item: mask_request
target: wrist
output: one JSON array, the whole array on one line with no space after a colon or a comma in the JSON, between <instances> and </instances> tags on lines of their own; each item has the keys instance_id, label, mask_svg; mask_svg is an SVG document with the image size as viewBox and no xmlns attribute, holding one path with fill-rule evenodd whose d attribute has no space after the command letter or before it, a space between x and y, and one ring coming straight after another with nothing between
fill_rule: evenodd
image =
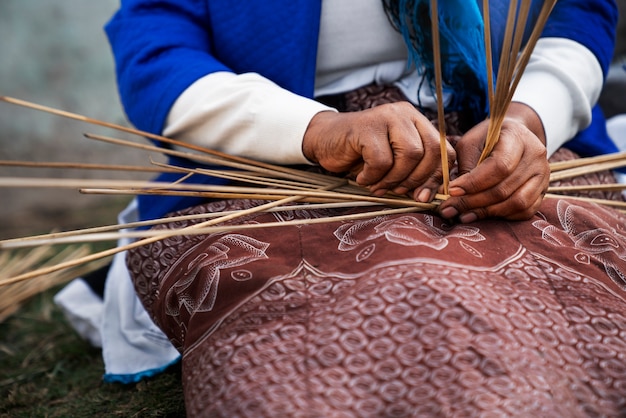
<instances>
[{"instance_id":1,"label":"wrist","mask_svg":"<svg viewBox=\"0 0 626 418\"><path fill-rule=\"evenodd\" d=\"M312 117L305 131L302 142L302 153L312 164L319 164L319 159L316 152L318 140L318 138L322 138L325 134L324 131L329 122L330 118L331 118L338 113L335 111L320 111Z\"/></svg>"},{"instance_id":2,"label":"wrist","mask_svg":"<svg viewBox=\"0 0 626 418\"><path fill-rule=\"evenodd\" d=\"M526 104L519 102L511 102L505 118L514 120L526 126L533 134L539 138L544 145L546 144L546 136L543 123L537 112L533 108Z\"/></svg>"}]
</instances>

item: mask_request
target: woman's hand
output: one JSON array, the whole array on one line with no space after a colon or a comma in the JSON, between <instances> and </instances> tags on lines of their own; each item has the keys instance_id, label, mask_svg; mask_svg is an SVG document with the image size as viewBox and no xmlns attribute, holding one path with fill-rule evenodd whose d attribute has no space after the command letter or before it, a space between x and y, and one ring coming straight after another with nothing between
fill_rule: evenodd
<instances>
[{"instance_id":1,"label":"woman's hand","mask_svg":"<svg viewBox=\"0 0 626 418\"><path fill-rule=\"evenodd\" d=\"M397 102L378 106L364 111L343 113L329 112L320 112L311 121L303 139L303 152L308 159L335 173L350 172L355 175L357 184L368 187L375 196L381 196L389 190L401 196L412 191L415 199L424 202L432 200L442 182L442 174L439 139L439 133L432 123L408 102ZM447 149L447 158L451 165L455 159L455 150L448 144Z\"/></svg>"},{"instance_id":2,"label":"woman's hand","mask_svg":"<svg viewBox=\"0 0 626 418\"><path fill-rule=\"evenodd\" d=\"M484 121L465 134L456 145L459 176L450 183L449 193L451 197L440 205L439 212L445 219L458 218L463 224L490 217L505 218L511 220L523 220L532 217L539 208L548 186L550 170L548 162L543 126L537 114L529 107L520 103L512 103L503 124L499 141L489 156L477 166L488 128L488 121Z\"/></svg>"}]
</instances>

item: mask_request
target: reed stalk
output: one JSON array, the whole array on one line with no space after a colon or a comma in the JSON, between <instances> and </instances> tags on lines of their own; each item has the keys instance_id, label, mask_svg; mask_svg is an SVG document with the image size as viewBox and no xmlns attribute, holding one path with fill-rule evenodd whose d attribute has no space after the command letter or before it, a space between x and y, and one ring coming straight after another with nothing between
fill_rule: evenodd
<instances>
[{"instance_id":1,"label":"reed stalk","mask_svg":"<svg viewBox=\"0 0 626 418\"><path fill-rule=\"evenodd\" d=\"M0 253L0 265L3 271L0 286L6 288L39 277L48 277L59 272L104 259L120 252L178 235L193 235L247 229L334 222L435 209L439 203L447 198L450 175L447 158L438 13L438 0L430 0L439 132L444 194L436 196L436 200L427 204L416 202L410 198L389 193L383 197L374 197L364 188L347 179L265 163L216 151L146 132L10 97L0 96L1 101L146 138L173 146L168 148L90 133L85 134L86 138L124 147L191 160L203 165L225 167L225 169L201 167L185 168L152 161L150 166L131 166L77 163L0 161L0 166L16 166L32 168L80 169L135 172L180 173L180 179L172 183L148 181L122 180L0 177L0 187L27 188L71 188L86 194L100 194L137 195L141 194L209 197L224 199L252 199L266 202L246 210L166 218L120 225L113 225L0 241L0 249L4 251L17 248L34 247L33 253L23 258L20 266L28 266L28 271L21 269L17 261L6 257L6 252ZM540 14L527 42L523 46L523 34L527 24L531 0L511 0L507 16L507 24L496 79L494 79L489 1L483 0L484 36L488 85L487 97L490 111L487 137L480 161L488 157L498 142L507 110L534 48L557 0L544 0ZM310 209L356 207L373 207L368 211L356 214L260 224L228 225L224 223L255 213ZM551 164L551 182L624 166L626 162L626 153L610 155ZM117 240L121 238L135 238L134 243L91 254L77 253L53 265L43 264L36 268L29 260L37 258L52 245ZM626 209L626 203L563 195L585 191L617 191L625 189L623 185L551 186L546 198L568 198L610 206L620 211ZM188 178L207 176L235 181L237 186L219 186L182 182ZM135 230L139 228L184 220L201 220L197 224L183 229Z\"/></svg>"}]
</instances>

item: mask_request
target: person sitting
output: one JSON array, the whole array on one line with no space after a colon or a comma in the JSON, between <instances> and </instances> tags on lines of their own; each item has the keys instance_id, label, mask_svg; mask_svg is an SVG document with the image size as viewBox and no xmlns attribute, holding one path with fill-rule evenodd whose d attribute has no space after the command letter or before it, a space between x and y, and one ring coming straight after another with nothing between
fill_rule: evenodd
<instances>
[{"instance_id":1,"label":"person sitting","mask_svg":"<svg viewBox=\"0 0 626 418\"><path fill-rule=\"evenodd\" d=\"M106 28L116 60L120 95L130 121L140 129L226 153L280 165L318 168L339 176L348 175L374 195L404 194L419 202L431 202L441 190L444 174L438 130L431 121L439 100L445 101L450 135L443 158L457 169L449 185L449 197L434 211L377 216L367 219L168 238L118 256L118 276L107 283L107 297L115 306L136 312L142 307L181 356L186 409L189 416L465 416L487 414L505 416L618 416L625 406L625 307L626 219L619 212L590 203L544 197L549 183L549 159L615 152L597 102L612 55L617 12L613 1L563 0L556 3L508 109L498 143L485 161L478 163L488 130L486 85L468 57L444 56L445 95L435 96L424 35L429 31L428 1L331 0L240 2L235 5L217 0L125 0ZM247 209L261 202L243 199L201 201L182 197L137 196L140 219ZM257 213L228 224L262 223L369 211L365 208L317 209L304 205L297 212ZM473 2L440 1L440 16L459 16L459 26L481 32L480 6ZM504 38L508 2L490 1L494 46ZM155 230L192 225L197 221L178 221ZM115 297L133 286L138 299ZM185 168L199 165L192 160L174 161ZM543 2L532 2L532 22ZM182 175L163 174L161 181L174 181ZM193 181L220 182L207 176Z\"/></svg>"}]
</instances>

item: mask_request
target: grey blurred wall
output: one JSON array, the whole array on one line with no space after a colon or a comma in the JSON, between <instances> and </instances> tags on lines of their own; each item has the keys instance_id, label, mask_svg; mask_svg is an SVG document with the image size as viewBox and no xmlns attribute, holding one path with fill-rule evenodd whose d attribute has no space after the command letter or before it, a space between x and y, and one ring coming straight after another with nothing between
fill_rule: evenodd
<instances>
[{"instance_id":1,"label":"grey blurred wall","mask_svg":"<svg viewBox=\"0 0 626 418\"><path fill-rule=\"evenodd\" d=\"M115 90L114 70L110 52L102 27L117 7L118 0L100 0L96 1L74 0L0 0L0 94L17 97L99 118L106 118L113 122L124 122ZM30 111L9 108L4 104L0 116L2 155L7 156L27 154L35 144L46 149L54 150L63 143L58 133L64 133L63 126L71 123L61 119L43 117Z\"/></svg>"},{"instance_id":2,"label":"grey blurred wall","mask_svg":"<svg viewBox=\"0 0 626 418\"><path fill-rule=\"evenodd\" d=\"M127 124L118 99L115 83L113 59L102 27L118 7L119 0L0 0L0 95L10 96L120 124ZM71 161L123 164L145 163L148 157L144 153L87 140L81 136L85 131L120 137L119 133L0 102L0 160ZM83 196L73 191L54 191L38 189L0 189L0 237L19 234L23 229L63 227L73 227L83 223L115 222L114 215L127 199ZM56 170L11 169L0 166L0 176L26 176L102 177L129 178L128 174L75 170L60 172Z\"/></svg>"}]
</instances>

